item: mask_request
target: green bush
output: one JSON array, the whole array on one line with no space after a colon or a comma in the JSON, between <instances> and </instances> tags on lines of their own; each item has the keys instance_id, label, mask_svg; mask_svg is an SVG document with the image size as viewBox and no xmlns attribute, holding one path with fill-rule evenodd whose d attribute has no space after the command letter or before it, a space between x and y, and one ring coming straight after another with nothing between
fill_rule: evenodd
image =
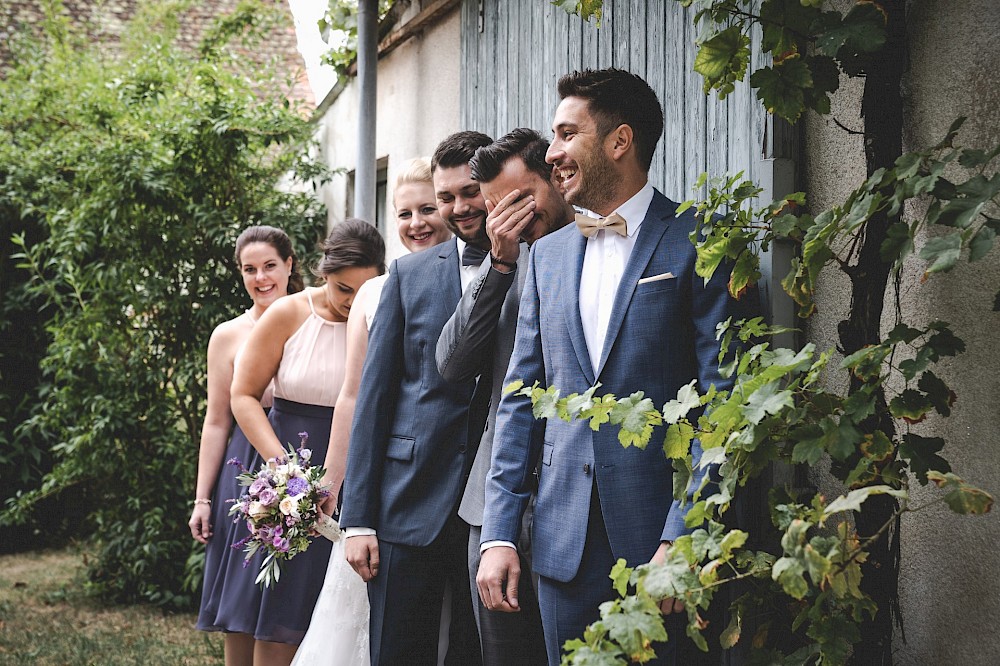
<instances>
[{"instance_id":1,"label":"green bush","mask_svg":"<svg viewBox=\"0 0 1000 666\"><path fill-rule=\"evenodd\" d=\"M212 328L248 305L230 258L238 232L252 223L283 227L297 243L300 258L325 231L325 214L308 191L279 189L294 173L305 179L322 177L322 169L306 160L310 125L284 98L277 78L254 67L255 81L240 73L242 61L224 45L230 36L251 37L268 32L263 10L245 3L207 37L199 54L184 53L173 45L167 20L171 8L162 5L130 23L117 57L79 38L65 21L49 20L37 41L15 47L15 64L0 83L0 212L12 234L21 275L12 282L19 297L2 313L5 329L17 328L20 319L44 314L39 378L26 396L21 422L7 425L23 446L6 450L3 466L46 473L32 488L8 498L2 522L49 527L68 511L86 506L86 528L95 536L96 556L90 561L89 580L96 593L117 600L142 600L173 607L191 605L201 561L187 528L205 396L205 351Z\"/></svg>"}]
</instances>

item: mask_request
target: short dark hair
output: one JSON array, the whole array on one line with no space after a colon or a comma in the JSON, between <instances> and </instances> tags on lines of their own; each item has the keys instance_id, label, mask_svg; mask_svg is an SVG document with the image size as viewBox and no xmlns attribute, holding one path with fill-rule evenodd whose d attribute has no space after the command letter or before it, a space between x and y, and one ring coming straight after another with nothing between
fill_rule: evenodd
<instances>
[{"instance_id":1,"label":"short dark hair","mask_svg":"<svg viewBox=\"0 0 1000 666\"><path fill-rule=\"evenodd\" d=\"M573 72L562 77L558 82L559 98L578 97L587 101L589 110L596 120L599 133L603 137L620 125L627 124L633 129L638 158L648 172L657 143L663 133L663 111L656 94L645 80L634 74L617 68L599 70L588 70Z\"/></svg>"},{"instance_id":2,"label":"short dark hair","mask_svg":"<svg viewBox=\"0 0 1000 666\"><path fill-rule=\"evenodd\" d=\"M474 131L461 131L452 134L443 140L436 149L431 159L431 169L432 173L440 167L447 168L462 166L469 162L478 148L489 145L493 141L490 137L482 133Z\"/></svg>"},{"instance_id":3,"label":"short dark hair","mask_svg":"<svg viewBox=\"0 0 1000 666\"><path fill-rule=\"evenodd\" d=\"M319 244L323 254L313 272L316 277L324 278L346 268L360 268L375 267L380 275L385 273L385 245L381 235L374 226L363 220L356 218L348 218L343 222L334 226L326 239Z\"/></svg>"},{"instance_id":4,"label":"short dark hair","mask_svg":"<svg viewBox=\"0 0 1000 666\"><path fill-rule=\"evenodd\" d=\"M487 146L478 148L469 163L473 180L489 183L496 178L508 160L515 156L520 158L528 169L547 181L551 178L553 165L547 163L545 157L550 144L535 130L527 128L517 128Z\"/></svg>"},{"instance_id":5,"label":"short dark hair","mask_svg":"<svg viewBox=\"0 0 1000 666\"><path fill-rule=\"evenodd\" d=\"M255 243L264 243L270 245L284 261L292 258L292 265L287 288L289 294L304 290L304 280L301 274L298 261L293 249L291 241L286 232L276 227L265 225L256 225L247 228L238 236L235 246L234 261L238 268L241 268L241 255L246 246Z\"/></svg>"}]
</instances>

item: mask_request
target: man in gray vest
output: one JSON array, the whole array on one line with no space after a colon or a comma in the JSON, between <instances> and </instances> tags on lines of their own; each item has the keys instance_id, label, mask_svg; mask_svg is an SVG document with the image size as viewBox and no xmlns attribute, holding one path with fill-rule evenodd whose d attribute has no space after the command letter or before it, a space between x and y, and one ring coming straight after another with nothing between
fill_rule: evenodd
<instances>
[{"instance_id":1,"label":"man in gray vest","mask_svg":"<svg viewBox=\"0 0 1000 666\"><path fill-rule=\"evenodd\" d=\"M549 144L534 130L519 128L477 151L470 164L473 179L478 180L488 209L487 232L491 241L491 254L441 333L436 352L438 368L447 382L463 382L477 376L492 384L492 394L480 445L459 509L459 516L470 525L469 564L472 593L479 627L485 665L546 664L546 656L540 617L529 575L521 577L520 612L512 614L486 610L476 588L487 475L489 471L496 412L514 341L520 296L524 284L528 252L526 245L572 221L576 212L565 202L552 175L553 167L544 161ZM530 546L525 528L518 548L523 572L529 572Z\"/></svg>"}]
</instances>

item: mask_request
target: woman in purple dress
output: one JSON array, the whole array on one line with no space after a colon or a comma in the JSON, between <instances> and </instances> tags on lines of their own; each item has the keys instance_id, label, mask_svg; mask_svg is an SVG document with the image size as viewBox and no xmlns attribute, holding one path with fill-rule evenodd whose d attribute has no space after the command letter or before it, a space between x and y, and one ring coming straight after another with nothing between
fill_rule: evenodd
<instances>
[{"instance_id":1,"label":"woman in purple dress","mask_svg":"<svg viewBox=\"0 0 1000 666\"><path fill-rule=\"evenodd\" d=\"M299 446L299 433L307 433L313 461L325 459L334 407L343 382L346 362L346 322L356 293L367 280L384 273L385 244L375 228L363 221L351 219L335 226L322 247L324 253L314 274L322 280L322 286L310 287L275 304L256 325L245 347L246 358L254 361L238 365L231 391L231 406L238 423L258 454L247 467L256 468L262 460L282 456L289 446ZM246 630L255 636L255 662L261 664L288 665L305 633L326 571L331 543L321 538L314 540L308 549L283 565L280 580L268 588L248 590L240 613ZM273 380L274 405L266 416L259 403L264 391ZM255 571L260 567L259 558L251 563Z\"/></svg>"},{"instance_id":2,"label":"woman in purple dress","mask_svg":"<svg viewBox=\"0 0 1000 666\"><path fill-rule=\"evenodd\" d=\"M231 549L230 545L247 535L243 523L235 524L228 514L231 500L241 495L235 469L223 462L233 458L248 461L254 450L234 420L230 405L230 388L241 349L261 315L280 297L302 290L304 286L289 237L282 230L268 226L252 226L243 231L237 239L234 259L253 305L239 316L217 326L210 339L207 354L207 408L201 437L195 498L189 525L193 538L206 545L203 590L197 626L202 631L225 631L225 657L227 666L252 665L254 637L230 626L226 618L233 598L242 595L241 588L252 587L256 572L242 566L242 554ZM270 390L261 395L261 405L267 409L271 404Z\"/></svg>"}]
</instances>

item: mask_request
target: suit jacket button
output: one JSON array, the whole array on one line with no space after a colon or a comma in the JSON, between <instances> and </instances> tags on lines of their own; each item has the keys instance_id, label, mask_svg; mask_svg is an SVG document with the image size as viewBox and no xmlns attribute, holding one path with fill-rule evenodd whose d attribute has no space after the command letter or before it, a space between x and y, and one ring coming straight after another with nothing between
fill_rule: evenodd
<instances>
[{"instance_id":1,"label":"suit jacket button","mask_svg":"<svg viewBox=\"0 0 1000 666\"><path fill-rule=\"evenodd\" d=\"M583 471L585 475L589 475L591 469L589 463L585 463L583 466Z\"/></svg>"}]
</instances>

